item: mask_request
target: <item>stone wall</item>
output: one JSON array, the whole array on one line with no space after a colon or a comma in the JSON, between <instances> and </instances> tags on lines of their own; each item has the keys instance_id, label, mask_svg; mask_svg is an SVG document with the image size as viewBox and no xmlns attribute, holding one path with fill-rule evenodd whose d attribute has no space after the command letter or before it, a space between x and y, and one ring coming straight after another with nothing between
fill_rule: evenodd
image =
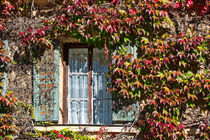
<instances>
[{"instance_id":1,"label":"stone wall","mask_svg":"<svg viewBox=\"0 0 210 140\"><path fill-rule=\"evenodd\" d=\"M33 90L33 82L32 75L33 69L32 64L27 64L27 58L25 58L25 55L21 55L20 51L14 42L9 42L8 49L10 59L11 58L13 62L8 64L7 67L7 91L13 91L15 95L18 99L19 101L23 101L27 104L32 104ZM15 63L17 64L12 64ZM25 64L24 62L25 60Z\"/></svg>"}]
</instances>

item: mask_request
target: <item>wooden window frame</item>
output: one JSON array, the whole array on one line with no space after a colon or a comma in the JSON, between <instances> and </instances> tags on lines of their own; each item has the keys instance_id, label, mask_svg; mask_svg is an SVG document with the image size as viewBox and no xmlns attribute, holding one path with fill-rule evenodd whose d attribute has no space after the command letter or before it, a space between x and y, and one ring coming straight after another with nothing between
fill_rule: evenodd
<instances>
[{"instance_id":1,"label":"wooden window frame","mask_svg":"<svg viewBox=\"0 0 210 140\"><path fill-rule=\"evenodd\" d=\"M64 67L63 74L63 84L64 82L63 89L63 124L68 124L68 93L68 61L69 49L77 49L79 48L84 49L88 49L88 118L89 124L93 124L93 91L92 78L92 74L93 66L92 68L93 52L93 47L89 47L86 45L79 43L67 43L63 45L63 69Z\"/></svg>"},{"instance_id":2,"label":"wooden window frame","mask_svg":"<svg viewBox=\"0 0 210 140\"><path fill-rule=\"evenodd\" d=\"M89 121L88 125L93 125L93 79L92 75L93 69L93 46L88 47L88 45L86 45L79 43L67 43L63 45L63 83L63 107L62 116L63 124L68 124L68 110L69 112L68 103L68 82L68 72L69 66L68 62L69 56L69 50L72 49L80 49L78 48L84 49L88 49L88 121ZM125 120L119 121L113 121L112 119L112 123L115 124L124 124L130 122L132 121L123 121ZM79 124L80 125L85 125L83 124ZM78 124L74 124L74 125L78 125Z\"/></svg>"}]
</instances>

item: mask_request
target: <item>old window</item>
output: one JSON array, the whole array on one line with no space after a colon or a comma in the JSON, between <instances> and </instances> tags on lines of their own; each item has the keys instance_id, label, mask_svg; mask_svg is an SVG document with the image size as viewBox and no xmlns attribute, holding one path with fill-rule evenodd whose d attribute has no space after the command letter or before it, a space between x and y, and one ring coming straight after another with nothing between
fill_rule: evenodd
<instances>
[{"instance_id":1,"label":"old window","mask_svg":"<svg viewBox=\"0 0 210 140\"><path fill-rule=\"evenodd\" d=\"M64 50L66 61L64 73L65 77L65 81L64 92L65 95L64 100L66 97L65 103L66 109L68 113L66 118L63 119L70 124L112 124L112 110L111 108L112 102L110 94L106 91L106 73L108 70L107 66L108 62L105 58L104 51L96 48L88 48L84 46L77 46L80 44L74 44L65 46Z\"/></svg>"},{"instance_id":2,"label":"old window","mask_svg":"<svg viewBox=\"0 0 210 140\"><path fill-rule=\"evenodd\" d=\"M103 49L91 48L84 45L78 44L65 44L63 47L63 51L60 51L59 43L55 41L53 50L47 50L41 58L38 64L34 65L33 78L33 93L34 115L36 121L45 121L58 123L71 124L108 124L123 123L134 120L137 110L135 106L131 107L123 106L125 104L116 104L117 99L109 94L106 89L106 73L108 70L108 60L106 60ZM60 52L63 54L63 75L61 72L59 61L61 56ZM63 83L63 91L62 94L60 89ZM59 111L62 115L62 118L59 118ZM62 102L58 102L62 100Z\"/></svg>"}]
</instances>

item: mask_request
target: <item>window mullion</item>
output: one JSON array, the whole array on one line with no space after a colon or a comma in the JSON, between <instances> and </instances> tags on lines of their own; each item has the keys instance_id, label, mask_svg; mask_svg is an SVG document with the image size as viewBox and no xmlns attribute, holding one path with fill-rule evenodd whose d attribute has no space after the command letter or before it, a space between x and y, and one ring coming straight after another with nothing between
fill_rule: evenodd
<instances>
[{"instance_id":1,"label":"window mullion","mask_svg":"<svg viewBox=\"0 0 210 140\"><path fill-rule=\"evenodd\" d=\"M88 48L88 76L89 74L88 78L89 76L88 81L88 111L89 109L88 114L89 123L92 124L93 124L93 92L92 88L93 90L92 77L92 72L93 68L92 64L93 56L93 48Z\"/></svg>"}]
</instances>

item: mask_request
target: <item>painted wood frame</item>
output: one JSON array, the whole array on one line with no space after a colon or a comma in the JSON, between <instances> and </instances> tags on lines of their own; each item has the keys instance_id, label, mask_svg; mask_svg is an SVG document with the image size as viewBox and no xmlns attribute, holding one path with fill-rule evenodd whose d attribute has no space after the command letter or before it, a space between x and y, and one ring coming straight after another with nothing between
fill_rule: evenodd
<instances>
[{"instance_id":1,"label":"painted wood frame","mask_svg":"<svg viewBox=\"0 0 210 140\"><path fill-rule=\"evenodd\" d=\"M92 63L93 51L93 47L89 47L86 45L79 43L67 43L63 45L63 61L64 59L63 66L64 69L63 74L63 84L64 82L63 91L63 124L67 124L68 122L68 87L68 61L69 49L73 49L84 48L88 49L88 76L89 74L88 83L88 118L89 124L92 124L93 122L93 103L92 99L93 95L92 86Z\"/></svg>"}]
</instances>

